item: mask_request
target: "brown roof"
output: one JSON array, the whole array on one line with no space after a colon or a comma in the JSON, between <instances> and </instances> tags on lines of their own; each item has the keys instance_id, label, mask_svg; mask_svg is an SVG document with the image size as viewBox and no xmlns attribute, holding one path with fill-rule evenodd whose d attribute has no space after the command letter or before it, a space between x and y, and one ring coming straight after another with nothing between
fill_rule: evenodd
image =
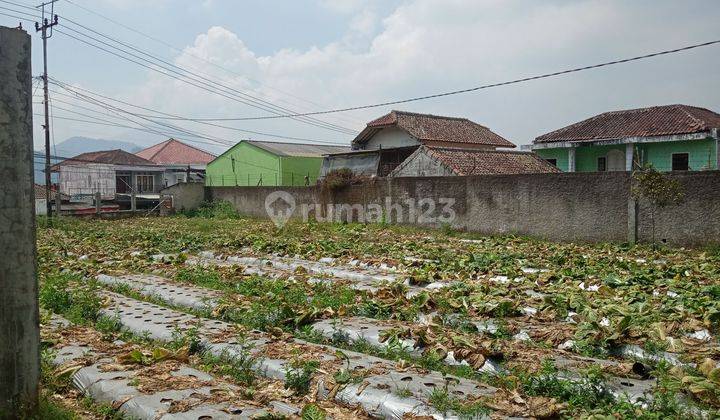
<instances>
[{"instance_id":1,"label":"brown roof","mask_svg":"<svg viewBox=\"0 0 720 420\"><path fill-rule=\"evenodd\" d=\"M215 155L171 138L171 139L147 148L134 154L157 164L191 164L204 165L215 159Z\"/></svg>"},{"instance_id":2,"label":"brown roof","mask_svg":"<svg viewBox=\"0 0 720 420\"><path fill-rule=\"evenodd\" d=\"M720 128L720 115L708 109L685 105L666 105L637 109L607 112L540 136L535 139L534 143L541 143L565 141L588 141L606 139L618 139L632 137L647 137L696 133L708 131L713 128Z\"/></svg>"},{"instance_id":3,"label":"brown roof","mask_svg":"<svg viewBox=\"0 0 720 420\"><path fill-rule=\"evenodd\" d=\"M534 153L517 151L500 151L469 149L443 148L423 146L414 153L425 153L429 156L435 158L459 176L476 175L507 174L552 173L560 172L560 170ZM406 162L413 157L411 156Z\"/></svg>"},{"instance_id":4,"label":"brown roof","mask_svg":"<svg viewBox=\"0 0 720 420\"><path fill-rule=\"evenodd\" d=\"M438 141L462 144L476 144L500 147L516 147L514 144L493 132L486 127L464 118L449 117L398 111L393 111L388 114L369 122L366 127L353 141L354 145L364 143L383 128L395 126L404 130L421 142L430 141Z\"/></svg>"},{"instance_id":5,"label":"brown roof","mask_svg":"<svg viewBox=\"0 0 720 420\"><path fill-rule=\"evenodd\" d=\"M119 165L156 166L153 162L120 149L113 150L92 152L83 153L58 163L51 169L56 170L59 166L66 165L78 165L94 163L114 164Z\"/></svg>"},{"instance_id":6,"label":"brown roof","mask_svg":"<svg viewBox=\"0 0 720 420\"><path fill-rule=\"evenodd\" d=\"M46 190L44 185L34 184L34 195L35 199L46 199ZM51 189L50 194L51 200L55 199L57 192ZM66 200L70 198L66 194L60 193L61 199Z\"/></svg>"}]
</instances>

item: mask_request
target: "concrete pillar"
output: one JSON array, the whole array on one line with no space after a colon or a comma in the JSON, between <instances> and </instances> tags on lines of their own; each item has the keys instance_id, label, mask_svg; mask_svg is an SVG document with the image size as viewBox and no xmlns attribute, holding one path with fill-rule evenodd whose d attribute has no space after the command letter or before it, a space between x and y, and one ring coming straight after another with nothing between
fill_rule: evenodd
<instances>
[{"instance_id":1,"label":"concrete pillar","mask_svg":"<svg viewBox=\"0 0 720 420\"><path fill-rule=\"evenodd\" d=\"M101 212L101 193L96 191L94 199L95 203L95 210L96 214L100 214Z\"/></svg>"},{"instance_id":2,"label":"concrete pillar","mask_svg":"<svg viewBox=\"0 0 720 420\"><path fill-rule=\"evenodd\" d=\"M58 191L55 192L55 210L54 214L58 217L61 216L61 194L59 193L59 189L58 187Z\"/></svg>"},{"instance_id":3,"label":"concrete pillar","mask_svg":"<svg viewBox=\"0 0 720 420\"><path fill-rule=\"evenodd\" d=\"M630 196L628 199L627 231L627 239L628 243L633 244L637 243L637 239L638 230L637 232L638 210L638 204L635 199Z\"/></svg>"},{"instance_id":4,"label":"concrete pillar","mask_svg":"<svg viewBox=\"0 0 720 420\"><path fill-rule=\"evenodd\" d=\"M714 137L715 137L716 149L716 169L720 170L720 134L718 128L714 128L712 132Z\"/></svg>"},{"instance_id":5,"label":"concrete pillar","mask_svg":"<svg viewBox=\"0 0 720 420\"><path fill-rule=\"evenodd\" d=\"M131 211L135 212L137 208L136 203L136 195L135 191L131 191L130 202L131 200Z\"/></svg>"},{"instance_id":6,"label":"concrete pillar","mask_svg":"<svg viewBox=\"0 0 720 420\"><path fill-rule=\"evenodd\" d=\"M575 163L576 157L576 150L573 146L568 149L568 172L575 172L576 168L576 161Z\"/></svg>"},{"instance_id":7,"label":"concrete pillar","mask_svg":"<svg viewBox=\"0 0 720 420\"><path fill-rule=\"evenodd\" d=\"M630 143L628 143L627 145L626 143L625 160L626 167L625 170L629 172L633 171L634 155L634 144Z\"/></svg>"},{"instance_id":8,"label":"concrete pillar","mask_svg":"<svg viewBox=\"0 0 720 420\"><path fill-rule=\"evenodd\" d=\"M31 45L30 36L22 30L0 27L0 175L0 246L3 256L0 261L0 418L30 418L37 405L40 366L39 337L38 287L36 272L36 239L34 213L32 111L31 68Z\"/></svg>"}]
</instances>

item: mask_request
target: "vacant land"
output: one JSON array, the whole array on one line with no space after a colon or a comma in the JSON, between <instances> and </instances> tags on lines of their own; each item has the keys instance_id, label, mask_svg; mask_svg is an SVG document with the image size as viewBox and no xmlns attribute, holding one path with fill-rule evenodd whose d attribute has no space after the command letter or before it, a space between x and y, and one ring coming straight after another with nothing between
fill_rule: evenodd
<instances>
[{"instance_id":1,"label":"vacant land","mask_svg":"<svg viewBox=\"0 0 720 420\"><path fill-rule=\"evenodd\" d=\"M240 415L232 407L251 407L260 416L319 418L346 418L427 415L552 417L611 416L656 418L715 417L720 406L720 354L717 335L720 324L720 250L655 249L614 244L561 244L513 236L483 237L453 232L377 225L291 223L280 230L268 222L209 213L197 217L143 218L114 221L63 220L51 227L39 226L38 249L45 342L45 384L57 400L88 417L119 416L129 400L91 401L74 389L69 380L82 366L127 373L125 386L146 394L205 387L224 390L200 395L193 404L165 397L163 411L180 414L208 406L227 416ZM181 368L198 370L185 381L167 373ZM67 361L57 357L65 347L85 349ZM144 330L133 318L156 326Z\"/></svg>"}]
</instances>

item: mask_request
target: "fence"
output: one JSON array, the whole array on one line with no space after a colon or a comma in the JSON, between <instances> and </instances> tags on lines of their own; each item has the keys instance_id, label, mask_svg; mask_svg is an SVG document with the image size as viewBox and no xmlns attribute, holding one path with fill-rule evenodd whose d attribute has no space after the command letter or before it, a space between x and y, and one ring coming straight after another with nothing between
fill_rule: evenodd
<instances>
[{"instance_id":1,"label":"fence","mask_svg":"<svg viewBox=\"0 0 720 420\"><path fill-rule=\"evenodd\" d=\"M353 209L381 208L383 220L395 223L392 217L399 209L409 217L398 222L428 226L439 226L446 223L457 229L492 234L518 234L565 241L649 241L652 236L650 216L653 209L646 203L635 203L630 192L632 174L625 172L605 172L601 173L577 173L449 177L385 178L347 187L329 194L318 187L206 187L202 194L197 190L193 196L196 204L203 198L228 201L242 214L268 219L265 200L271 192L286 191L293 200L293 217L326 215L325 206L346 205L355 221ZM672 244L694 246L718 243L720 234L720 170L668 174L684 186L686 199L681 205L657 210L655 216L656 238ZM426 218L427 206L412 212L407 203L440 202L444 199L452 201L453 218L444 222L436 217ZM175 205L190 209L194 205L178 200ZM436 216L443 207L437 203L431 216ZM304 215L303 210L315 210Z\"/></svg>"},{"instance_id":2,"label":"fence","mask_svg":"<svg viewBox=\"0 0 720 420\"><path fill-rule=\"evenodd\" d=\"M282 172L275 172L253 173L248 173L228 175L206 175L206 185L211 187L248 186L252 187L263 186L308 186L315 185L320 177L316 174L284 171Z\"/></svg>"}]
</instances>

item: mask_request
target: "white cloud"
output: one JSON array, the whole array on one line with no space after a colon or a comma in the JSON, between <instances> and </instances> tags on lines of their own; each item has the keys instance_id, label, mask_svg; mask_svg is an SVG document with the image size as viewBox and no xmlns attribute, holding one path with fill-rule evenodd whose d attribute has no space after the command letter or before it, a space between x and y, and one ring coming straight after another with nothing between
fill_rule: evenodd
<instances>
[{"instance_id":1,"label":"white cloud","mask_svg":"<svg viewBox=\"0 0 720 420\"><path fill-rule=\"evenodd\" d=\"M335 42L302 50L285 49L260 57L227 28L213 27L199 36L175 61L180 65L221 77L233 88L248 91L297 110L319 109L314 105L279 92L283 91L328 107L341 107L415 96L517 78L707 40L716 35L718 3L699 1L679 9L674 2L654 2L651 10L637 2L606 1L538 2L531 0L502 1L418 0L406 2L379 19L376 9L365 7L362 1L327 1L326 6L340 13L353 13L347 33ZM720 101L715 94L720 86L720 75L714 70L720 63L716 46L702 50L565 77L434 100L321 118L357 129L366 121L392 108L465 116L485 125L518 144L529 142L534 136L604 110L674 102L683 102L720 109ZM173 112L199 116L234 116L263 115L260 111L153 74L143 88L127 93L129 99ZM250 129L303 137L350 140L345 136L286 120L237 123ZM238 140L240 134L194 126L199 130ZM196 59L194 55L219 64L247 77L230 74ZM707 10L701 15L695 9Z\"/></svg>"}]
</instances>

